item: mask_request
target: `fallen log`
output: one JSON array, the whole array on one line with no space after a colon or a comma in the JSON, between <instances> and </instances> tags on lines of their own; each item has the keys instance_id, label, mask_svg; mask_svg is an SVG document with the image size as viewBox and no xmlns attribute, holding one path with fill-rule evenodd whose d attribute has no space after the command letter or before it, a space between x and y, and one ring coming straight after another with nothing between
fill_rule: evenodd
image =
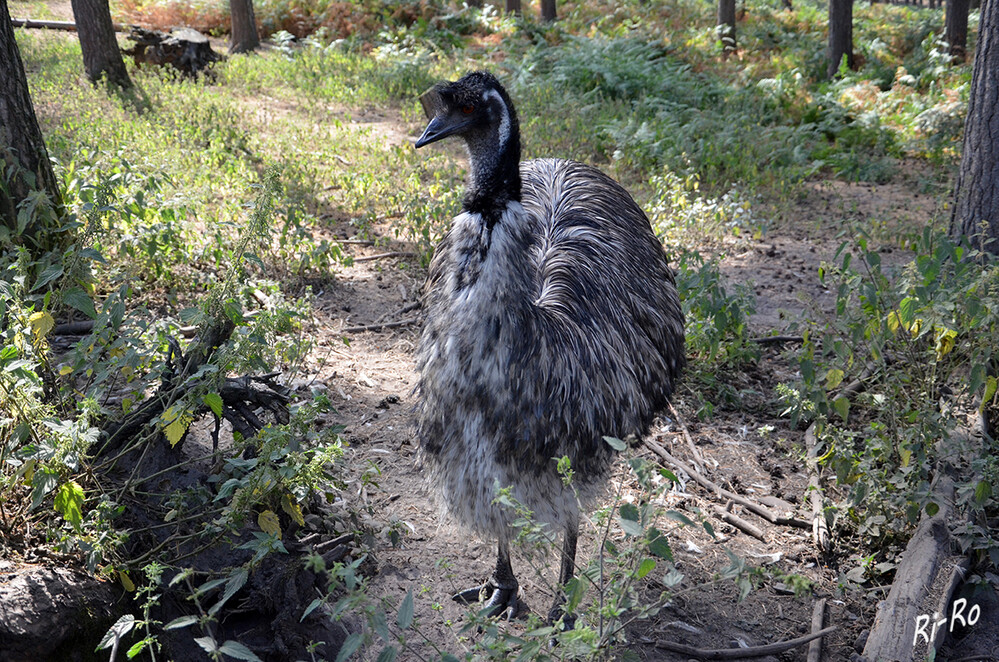
<instances>
[{"instance_id":1,"label":"fallen log","mask_svg":"<svg viewBox=\"0 0 999 662\"><path fill-rule=\"evenodd\" d=\"M864 658L871 661L898 662L927 658L930 646L935 645L937 637L930 644L931 619L936 620L941 616L933 613L943 604L945 610L956 584L953 568L961 563L961 557L952 556L948 520L953 516L955 491L954 480L945 472L941 472L932 493L939 510L931 517L925 512L903 555L902 561L896 570L896 578L886 599L878 604L874 623L863 650Z\"/></svg>"},{"instance_id":2,"label":"fallen log","mask_svg":"<svg viewBox=\"0 0 999 662\"><path fill-rule=\"evenodd\" d=\"M47 20L11 18L11 23L13 27L22 27L28 29L46 29L66 31L74 31L78 30L74 21L57 21ZM122 32L127 31L130 27L123 24L113 23L113 29L118 32Z\"/></svg>"}]
</instances>

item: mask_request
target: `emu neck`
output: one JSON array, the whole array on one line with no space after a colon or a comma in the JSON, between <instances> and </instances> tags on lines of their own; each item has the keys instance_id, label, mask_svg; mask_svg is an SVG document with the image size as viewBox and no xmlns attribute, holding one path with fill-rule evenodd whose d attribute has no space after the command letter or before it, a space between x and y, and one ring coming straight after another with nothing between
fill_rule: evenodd
<instances>
[{"instance_id":1,"label":"emu neck","mask_svg":"<svg viewBox=\"0 0 999 662\"><path fill-rule=\"evenodd\" d=\"M470 213L481 215L490 228L500 219L510 202L521 202L521 182L519 166L520 158L520 144L518 132L514 129L506 140L506 144L498 144L498 136L495 132L487 138L468 141L471 172L463 200L463 209Z\"/></svg>"}]
</instances>

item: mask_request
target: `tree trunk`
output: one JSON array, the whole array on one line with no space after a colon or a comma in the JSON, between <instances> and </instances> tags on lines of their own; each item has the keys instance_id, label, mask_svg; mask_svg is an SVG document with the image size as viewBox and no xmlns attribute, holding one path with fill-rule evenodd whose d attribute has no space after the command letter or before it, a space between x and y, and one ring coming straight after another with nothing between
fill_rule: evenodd
<instances>
[{"instance_id":1,"label":"tree trunk","mask_svg":"<svg viewBox=\"0 0 999 662\"><path fill-rule=\"evenodd\" d=\"M0 165L13 175L5 186L0 186L0 217L15 239L19 232L17 216L18 207L32 191L40 190L50 198L52 210L57 217L62 215L62 204L60 192L32 105L23 65L15 39L6 1L0 2ZM43 228L32 222L19 229L37 245L37 234Z\"/></svg>"},{"instance_id":2,"label":"tree trunk","mask_svg":"<svg viewBox=\"0 0 999 662\"><path fill-rule=\"evenodd\" d=\"M735 0L718 0L717 17L717 30L723 53L727 56L736 50L736 4Z\"/></svg>"},{"instance_id":3,"label":"tree trunk","mask_svg":"<svg viewBox=\"0 0 999 662\"><path fill-rule=\"evenodd\" d=\"M231 32L230 53L241 53L254 51L260 44L255 18L252 0L230 0Z\"/></svg>"},{"instance_id":4,"label":"tree trunk","mask_svg":"<svg viewBox=\"0 0 999 662\"><path fill-rule=\"evenodd\" d=\"M91 82L96 83L104 76L113 84L124 89L132 87L118 44L111 18L108 0L71 0L72 7L81 46L84 68L87 75Z\"/></svg>"},{"instance_id":5,"label":"tree trunk","mask_svg":"<svg viewBox=\"0 0 999 662\"><path fill-rule=\"evenodd\" d=\"M965 128L961 166L955 188L950 232L953 237L966 240L994 254L999 254L999 0L990 0L983 5Z\"/></svg>"},{"instance_id":6,"label":"tree trunk","mask_svg":"<svg viewBox=\"0 0 999 662\"><path fill-rule=\"evenodd\" d=\"M506 0L506 11L512 13L521 14L521 0Z\"/></svg>"},{"instance_id":7,"label":"tree trunk","mask_svg":"<svg viewBox=\"0 0 999 662\"><path fill-rule=\"evenodd\" d=\"M541 17L544 22L552 22L556 20L556 0L541 0Z\"/></svg>"},{"instance_id":8,"label":"tree trunk","mask_svg":"<svg viewBox=\"0 0 999 662\"><path fill-rule=\"evenodd\" d=\"M847 66L852 69L855 65L852 47L852 16L853 0L829 0L829 34L827 54L829 59L827 74L828 78L833 78L838 71L844 55L847 57Z\"/></svg>"},{"instance_id":9,"label":"tree trunk","mask_svg":"<svg viewBox=\"0 0 999 662\"><path fill-rule=\"evenodd\" d=\"M963 62L966 57L968 22L971 0L947 0L946 8L945 29L944 39L948 43L949 53L955 61Z\"/></svg>"}]
</instances>

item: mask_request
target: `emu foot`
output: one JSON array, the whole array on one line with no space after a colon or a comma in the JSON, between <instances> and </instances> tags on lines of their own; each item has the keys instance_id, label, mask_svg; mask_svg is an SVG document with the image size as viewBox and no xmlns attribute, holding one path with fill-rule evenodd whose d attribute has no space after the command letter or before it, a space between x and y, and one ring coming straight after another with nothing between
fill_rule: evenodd
<instances>
[{"instance_id":1,"label":"emu foot","mask_svg":"<svg viewBox=\"0 0 999 662\"><path fill-rule=\"evenodd\" d=\"M549 612L547 619L547 623L552 626L557 626L560 620L562 623L561 630L566 631L573 630L575 626L576 616L565 612L563 608L563 600L557 600Z\"/></svg>"},{"instance_id":2,"label":"emu foot","mask_svg":"<svg viewBox=\"0 0 999 662\"><path fill-rule=\"evenodd\" d=\"M494 576L487 580L482 586L469 588L454 595L452 599L463 604L482 603L479 611L489 609L487 615L491 617L503 616L507 621L515 618L525 610L525 605L519 598L519 585L515 579L510 582L499 583Z\"/></svg>"}]
</instances>

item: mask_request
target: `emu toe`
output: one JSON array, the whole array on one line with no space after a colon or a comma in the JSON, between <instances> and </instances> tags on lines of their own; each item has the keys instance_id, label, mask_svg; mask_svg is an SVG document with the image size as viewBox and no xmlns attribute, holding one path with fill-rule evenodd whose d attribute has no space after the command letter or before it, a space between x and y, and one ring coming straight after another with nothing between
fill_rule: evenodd
<instances>
[{"instance_id":1,"label":"emu toe","mask_svg":"<svg viewBox=\"0 0 999 662\"><path fill-rule=\"evenodd\" d=\"M576 616L565 612L562 605L562 600L558 600L549 612L547 619L548 624L556 627L561 619L562 624L561 630L566 631L573 630L575 626Z\"/></svg>"},{"instance_id":2,"label":"emu toe","mask_svg":"<svg viewBox=\"0 0 999 662\"><path fill-rule=\"evenodd\" d=\"M519 586L516 580L500 584L495 577L490 577L482 586L469 588L454 595L452 599L463 604L482 603L479 611L488 610L487 615L492 618L501 616L508 620L515 618L524 611L524 604L519 598Z\"/></svg>"}]
</instances>

